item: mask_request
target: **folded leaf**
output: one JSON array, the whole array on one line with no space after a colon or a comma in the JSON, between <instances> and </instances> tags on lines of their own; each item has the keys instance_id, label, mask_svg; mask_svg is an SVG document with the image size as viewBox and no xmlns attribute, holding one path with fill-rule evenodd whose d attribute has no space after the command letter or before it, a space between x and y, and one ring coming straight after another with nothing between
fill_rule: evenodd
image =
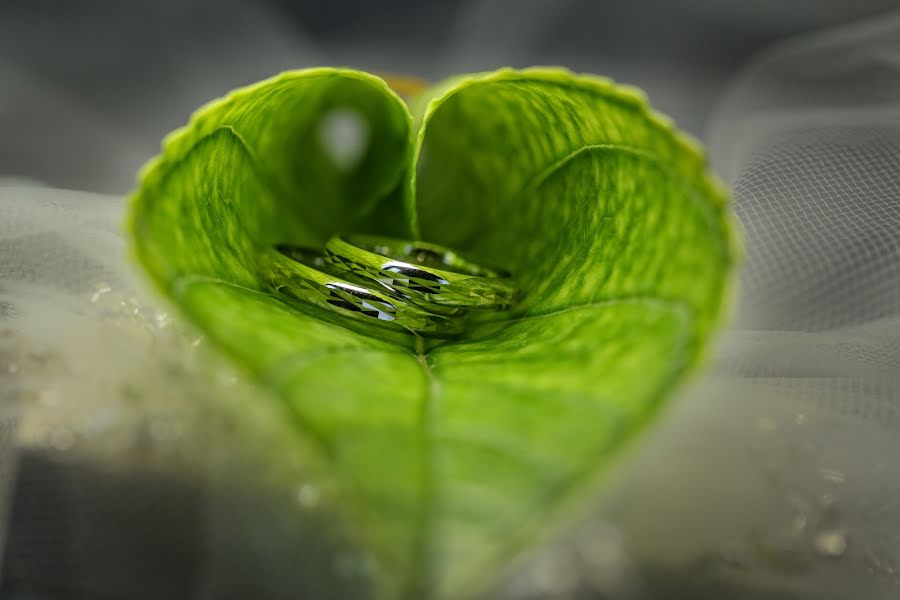
<instances>
[{"instance_id":1,"label":"folded leaf","mask_svg":"<svg viewBox=\"0 0 900 600\"><path fill-rule=\"evenodd\" d=\"M701 151L650 109L636 91L554 69L499 72L455 78L414 101L414 114L379 78L350 70L318 69L284 74L239 91L200 110L188 126L166 139L162 154L145 169L133 200L130 224L136 258L161 290L216 343L288 407L298 431L331 465L341 493L340 512L374 566L374 590L381 598L459 598L473 593L582 497L700 355L723 310L736 250L723 192L708 175ZM259 273L259 257L276 243L321 245L331 234L361 232L411 236L449 245L482 262L507 268L522 291L522 305L454 340L428 343L413 336L354 325L279 295ZM353 156L341 154L332 143L341 122L360 150Z\"/></svg>"}]
</instances>

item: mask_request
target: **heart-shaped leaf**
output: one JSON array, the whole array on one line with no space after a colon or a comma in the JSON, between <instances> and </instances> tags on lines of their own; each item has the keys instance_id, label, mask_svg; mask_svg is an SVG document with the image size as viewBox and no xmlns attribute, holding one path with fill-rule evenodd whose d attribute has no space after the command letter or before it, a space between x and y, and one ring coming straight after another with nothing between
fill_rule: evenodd
<instances>
[{"instance_id":1,"label":"heart-shaped leaf","mask_svg":"<svg viewBox=\"0 0 900 600\"><path fill-rule=\"evenodd\" d=\"M639 92L556 69L508 70L453 79L418 99L412 113L381 79L352 70L316 69L285 74L238 91L200 110L187 127L166 138L162 155L146 167L133 202L131 226L137 259L162 291L215 342L291 409L301 435L312 441L330 464L342 491L341 513L377 566L377 593L383 598L465 597L532 540L595 482L605 466L654 413L669 390L697 360L723 309L737 251L723 192L707 173L701 150L648 107ZM333 233L360 231L414 237L447 244L482 262L509 269L524 295L520 306L458 340L427 344L413 336L368 334L285 299L259 274L259 256L278 242L321 246Z\"/></svg>"}]
</instances>

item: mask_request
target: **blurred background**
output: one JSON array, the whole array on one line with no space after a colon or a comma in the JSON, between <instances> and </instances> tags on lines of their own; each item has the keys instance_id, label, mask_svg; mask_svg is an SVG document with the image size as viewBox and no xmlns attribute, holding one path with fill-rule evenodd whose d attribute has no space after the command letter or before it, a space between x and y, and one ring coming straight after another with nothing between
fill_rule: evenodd
<instances>
[{"instance_id":1,"label":"blurred background","mask_svg":"<svg viewBox=\"0 0 900 600\"><path fill-rule=\"evenodd\" d=\"M644 88L657 108L675 118L682 128L701 137L713 105L731 75L754 53L778 39L876 14L897 6L897 0L647 0L640 2L589 0L387 0L383 1L257 0L128 0L3 0L0 9L0 174L32 178L53 186L116 193L125 192L132 186L136 169L157 151L161 136L184 123L193 109L233 88L288 69L320 65L342 65L376 72L409 74L433 81L452 74L509 66L562 65L578 71L600 74Z\"/></svg>"},{"instance_id":2,"label":"blurred background","mask_svg":"<svg viewBox=\"0 0 900 600\"><path fill-rule=\"evenodd\" d=\"M881 18L898 0L648 0L641 2L589 0L350 1L276 0L0 0L0 417L0 445L0 539L7 537L0 568L1 599L366 598L366 563L328 528L327 476L286 461L275 469L269 459L278 447L294 451L292 433L240 377L205 354L203 340L173 330L171 317L142 298L122 257L121 206L140 166L158 151L160 140L206 101L285 69L332 64L435 81L449 75L506 66L559 65L640 86L656 108L710 145L712 162L734 191L734 207L746 231L747 254L736 324L720 341L705 377L686 390L636 452L624 462L591 516L518 565L487 597L519 600L896 598L900 592L900 482L893 458L900 450L900 237L900 17ZM151 399L134 392L144 387L159 390ZM235 436L243 426L257 428L254 436ZM867 18L862 28L840 27Z\"/></svg>"}]
</instances>

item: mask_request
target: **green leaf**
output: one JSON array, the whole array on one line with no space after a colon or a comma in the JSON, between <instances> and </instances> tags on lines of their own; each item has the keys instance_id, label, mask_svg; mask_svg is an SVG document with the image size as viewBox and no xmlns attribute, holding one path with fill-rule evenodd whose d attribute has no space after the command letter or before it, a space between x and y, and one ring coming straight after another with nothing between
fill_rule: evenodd
<instances>
[{"instance_id":1,"label":"green leaf","mask_svg":"<svg viewBox=\"0 0 900 600\"><path fill-rule=\"evenodd\" d=\"M661 402L700 356L723 312L737 248L723 192L707 172L702 151L649 108L639 92L557 69L504 71L455 78L416 100L414 113L379 78L351 70L317 69L285 74L238 91L200 110L188 126L166 139L161 156L146 167L133 200L130 225L137 259L159 288L218 345L286 405L301 435L330 463L341 490L340 512L376 568L376 592L381 598L457 598L472 594L595 488L605 466L655 413ZM275 243L320 244L337 231L415 236L452 246L481 261L509 269L523 292L522 306L475 328L461 340L426 343L411 336L363 330L282 297L258 274L259 257ZM330 149L326 128L338 114L365 126L365 150L351 165Z\"/></svg>"}]
</instances>

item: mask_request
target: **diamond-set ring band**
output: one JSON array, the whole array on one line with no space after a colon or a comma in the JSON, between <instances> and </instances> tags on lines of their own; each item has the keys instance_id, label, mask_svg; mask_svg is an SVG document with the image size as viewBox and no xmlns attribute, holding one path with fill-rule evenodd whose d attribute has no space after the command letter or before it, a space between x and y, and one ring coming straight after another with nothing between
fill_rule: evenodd
<instances>
[{"instance_id":1,"label":"diamond-set ring band","mask_svg":"<svg viewBox=\"0 0 900 600\"><path fill-rule=\"evenodd\" d=\"M262 264L263 273L280 293L364 322L433 335L447 335L456 333L457 328L453 319L427 312L415 305L398 301L386 294L342 277L338 277L326 272L328 268L321 255L314 251L296 246L281 245L265 254Z\"/></svg>"},{"instance_id":2,"label":"diamond-set ring band","mask_svg":"<svg viewBox=\"0 0 900 600\"><path fill-rule=\"evenodd\" d=\"M352 236L335 236L326 244L325 261L339 273L349 273L376 281L387 289L421 304L432 304L448 307L501 310L509 307L517 291L506 279L507 273L479 265L464 258L450 249L431 243L407 241L384 237L356 235Z\"/></svg>"}]
</instances>

